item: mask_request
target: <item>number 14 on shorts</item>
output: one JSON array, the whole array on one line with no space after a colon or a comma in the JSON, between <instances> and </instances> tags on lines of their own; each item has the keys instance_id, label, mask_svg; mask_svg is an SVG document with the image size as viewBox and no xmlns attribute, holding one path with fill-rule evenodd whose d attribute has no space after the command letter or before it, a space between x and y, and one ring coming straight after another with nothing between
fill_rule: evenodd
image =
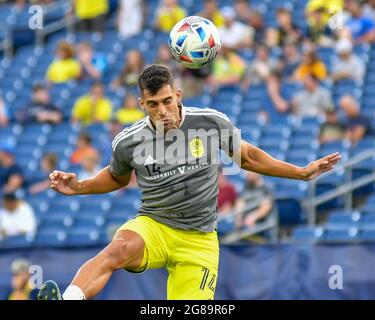
<instances>
[{"instance_id":1,"label":"number 14 on shorts","mask_svg":"<svg viewBox=\"0 0 375 320\"><path fill-rule=\"evenodd\" d=\"M215 292L215 286L216 277L218 277L214 274L210 274L210 272L208 268L203 267L202 269L203 277L202 275L202 280L200 286L200 290L204 291L206 287L213 292Z\"/></svg>"}]
</instances>

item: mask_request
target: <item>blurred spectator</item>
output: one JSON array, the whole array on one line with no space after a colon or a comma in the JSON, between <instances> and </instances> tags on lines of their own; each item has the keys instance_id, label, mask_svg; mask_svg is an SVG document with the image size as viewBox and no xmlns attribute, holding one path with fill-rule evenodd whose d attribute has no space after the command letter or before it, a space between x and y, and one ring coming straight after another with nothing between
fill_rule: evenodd
<instances>
[{"instance_id":1,"label":"blurred spectator","mask_svg":"<svg viewBox=\"0 0 375 320\"><path fill-rule=\"evenodd\" d=\"M234 3L234 7L237 17L238 20L243 23L248 23L251 13L255 11L250 7L249 2L248 0L235 0Z\"/></svg>"},{"instance_id":2,"label":"blurred spectator","mask_svg":"<svg viewBox=\"0 0 375 320\"><path fill-rule=\"evenodd\" d=\"M154 60L154 64L164 65L165 66L170 69L174 77L174 80L178 82L180 81L181 71L181 66L173 57L169 48L169 44L163 43L159 46L156 59Z\"/></svg>"},{"instance_id":3,"label":"blurred spectator","mask_svg":"<svg viewBox=\"0 0 375 320\"><path fill-rule=\"evenodd\" d=\"M267 82L267 89L268 95L271 101L277 112L281 113L285 113L289 111L290 107L290 105L289 101L282 96L281 91L281 75L277 72L273 72L270 76Z\"/></svg>"},{"instance_id":4,"label":"blurred spectator","mask_svg":"<svg viewBox=\"0 0 375 320\"><path fill-rule=\"evenodd\" d=\"M81 133L78 138L76 144L76 148L71 155L70 162L73 164L80 164L82 161L84 157L94 156L98 156L98 152L94 147L92 144L92 139L90 135L86 133Z\"/></svg>"},{"instance_id":5,"label":"blurred spectator","mask_svg":"<svg viewBox=\"0 0 375 320\"><path fill-rule=\"evenodd\" d=\"M268 46L272 47L277 46L283 46L288 43L289 44L299 44L302 39L302 34L300 29L294 24L292 19L291 12L284 8L278 8L276 14L277 24L277 28L270 28L267 33L267 38L266 42Z\"/></svg>"},{"instance_id":6,"label":"blurred spectator","mask_svg":"<svg viewBox=\"0 0 375 320\"><path fill-rule=\"evenodd\" d=\"M311 42L321 46L331 46L333 41L332 36L333 36L332 31L328 24L329 15L326 15L326 7L317 7L319 8L307 10L308 20L307 36Z\"/></svg>"},{"instance_id":7,"label":"blurred spectator","mask_svg":"<svg viewBox=\"0 0 375 320\"><path fill-rule=\"evenodd\" d=\"M110 100L105 97L104 92L104 87L102 83L97 82L92 85L89 93L85 95L78 98L74 105L72 113L72 122L80 122L83 126L88 126L95 123L102 123L107 122L111 119L112 113L112 105Z\"/></svg>"},{"instance_id":8,"label":"blurred spectator","mask_svg":"<svg viewBox=\"0 0 375 320\"><path fill-rule=\"evenodd\" d=\"M235 188L233 184L228 180L222 172L220 172L218 178L218 209L219 215L223 215L227 214L233 209L236 202L237 197L237 193Z\"/></svg>"},{"instance_id":9,"label":"blurred spectator","mask_svg":"<svg viewBox=\"0 0 375 320\"><path fill-rule=\"evenodd\" d=\"M19 258L12 261L11 266L12 279L11 280L11 292L8 296L8 300L37 300L37 296L38 290L35 288L34 290L30 280L31 275L29 271L31 264L25 259Z\"/></svg>"},{"instance_id":10,"label":"blurred spectator","mask_svg":"<svg viewBox=\"0 0 375 320\"><path fill-rule=\"evenodd\" d=\"M307 75L311 75L315 77L320 80L324 80L327 76L327 72L326 67L324 63L318 56L315 50L310 49L304 52L302 62L297 69L294 76L297 81L302 81L305 77Z\"/></svg>"},{"instance_id":11,"label":"blurred spectator","mask_svg":"<svg viewBox=\"0 0 375 320\"><path fill-rule=\"evenodd\" d=\"M305 12L309 24L313 24L313 17L310 15L318 10L322 11L322 22L327 25L329 21L330 18L334 15L342 12L344 4L344 0L309 0L306 5Z\"/></svg>"},{"instance_id":12,"label":"blurred spectator","mask_svg":"<svg viewBox=\"0 0 375 320\"><path fill-rule=\"evenodd\" d=\"M114 80L112 84L115 88L122 87L122 86L127 87L136 87L138 83L138 79L139 75L142 71L145 65L145 63L141 52L137 50L132 50L127 53L124 66L119 77Z\"/></svg>"},{"instance_id":13,"label":"blurred spectator","mask_svg":"<svg viewBox=\"0 0 375 320\"><path fill-rule=\"evenodd\" d=\"M5 103L1 97L0 98L0 127L3 127L7 125L9 121L7 108L6 107Z\"/></svg>"},{"instance_id":14,"label":"blurred spectator","mask_svg":"<svg viewBox=\"0 0 375 320\"><path fill-rule=\"evenodd\" d=\"M329 90L319 85L318 79L310 75L306 75L303 82L304 89L296 94L292 101L292 108L294 113L302 117L307 116L314 116L323 115L328 110L333 110L334 106L331 95Z\"/></svg>"},{"instance_id":15,"label":"blurred spectator","mask_svg":"<svg viewBox=\"0 0 375 320\"><path fill-rule=\"evenodd\" d=\"M337 114L337 112L333 109L329 110L327 110L325 114L325 121L322 125L320 129L320 133L319 140L321 144L328 143L333 141L342 140L344 137L344 126L340 123Z\"/></svg>"},{"instance_id":16,"label":"blurred spectator","mask_svg":"<svg viewBox=\"0 0 375 320\"><path fill-rule=\"evenodd\" d=\"M49 65L46 76L47 76L47 80L53 83L62 83L78 79L81 73L81 68L79 63L74 57L75 54L73 46L69 43L62 40L58 45L56 52L54 61Z\"/></svg>"},{"instance_id":17,"label":"blurred spectator","mask_svg":"<svg viewBox=\"0 0 375 320\"><path fill-rule=\"evenodd\" d=\"M186 16L186 12L183 7L179 6L178 0L162 0L158 7L156 13L156 19L155 24L157 29L163 32L170 32L174 25Z\"/></svg>"},{"instance_id":18,"label":"blurred spectator","mask_svg":"<svg viewBox=\"0 0 375 320\"><path fill-rule=\"evenodd\" d=\"M125 38L125 39L139 34L142 30L144 19L144 0L121 0L119 3L120 6L118 16L118 27L120 35Z\"/></svg>"},{"instance_id":19,"label":"blurred spectator","mask_svg":"<svg viewBox=\"0 0 375 320\"><path fill-rule=\"evenodd\" d=\"M281 59L278 62L278 67L277 69L281 70L282 78L285 81L294 81L293 76L301 61L301 57L300 53L295 45L291 44L286 44L283 48Z\"/></svg>"},{"instance_id":20,"label":"blurred spectator","mask_svg":"<svg viewBox=\"0 0 375 320\"><path fill-rule=\"evenodd\" d=\"M50 182L49 175L52 171L56 169L58 159L56 155L52 153L46 153L42 158L40 162L40 169L41 167L40 177L30 186L28 190L30 194L36 194L42 192L50 188Z\"/></svg>"},{"instance_id":21,"label":"blurred spectator","mask_svg":"<svg viewBox=\"0 0 375 320\"><path fill-rule=\"evenodd\" d=\"M345 31L352 37L354 44L369 42L375 42L375 21L370 17L365 15L363 9L362 5L359 1L353 0L345 0L345 9L349 12L351 16L348 20L345 25Z\"/></svg>"},{"instance_id":22,"label":"blurred spectator","mask_svg":"<svg viewBox=\"0 0 375 320\"><path fill-rule=\"evenodd\" d=\"M5 193L3 196L3 208L0 209L0 238L12 236L25 235L31 235L35 234L37 226L36 219L32 207L27 203L17 198L16 193Z\"/></svg>"},{"instance_id":23,"label":"blurred spectator","mask_svg":"<svg viewBox=\"0 0 375 320\"><path fill-rule=\"evenodd\" d=\"M118 120L114 119L113 118L110 122L110 132L111 140L112 140L123 130L123 126Z\"/></svg>"},{"instance_id":24,"label":"blurred spectator","mask_svg":"<svg viewBox=\"0 0 375 320\"><path fill-rule=\"evenodd\" d=\"M332 71L333 69L331 76L333 81L339 81L345 79L351 79L357 81L362 81L365 71L365 67L363 62L361 58L356 55L352 53L353 46L350 40L346 38L343 38L338 41L336 45L336 51L338 55L333 62Z\"/></svg>"},{"instance_id":25,"label":"blurred spectator","mask_svg":"<svg viewBox=\"0 0 375 320\"><path fill-rule=\"evenodd\" d=\"M249 87L250 85L254 85L262 83L267 81L272 72L277 68L277 60L271 57L270 56L268 48L264 45L258 45L256 48L256 55L255 59L251 62L246 71L246 74L243 83L243 88L245 89Z\"/></svg>"},{"instance_id":26,"label":"blurred spectator","mask_svg":"<svg viewBox=\"0 0 375 320\"><path fill-rule=\"evenodd\" d=\"M81 74L80 79L92 79L97 80L101 78L105 72L108 66L107 60L103 54L94 53L92 46L89 42L80 43L77 47L77 56L78 60L81 65Z\"/></svg>"},{"instance_id":27,"label":"blurred spectator","mask_svg":"<svg viewBox=\"0 0 375 320\"><path fill-rule=\"evenodd\" d=\"M262 15L259 11L253 10L251 10L248 16L247 24L253 29L253 43L261 43L265 41L267 33L267 29Z\"/></svg>"},{"instance_id":28,"label":"blurred spectator","mask_svg":"<svg viewBox=\"0 0 375 320\"><path fill-rule=\"evenodd\" d=\"M96 1L88 0L72 0L73 4L73 11L77 19L79 20L77 24L77 29L80 31L85 31L98 32L103 33L105 29L106 25L106 16L108 12L109 8L109 4L108 0L94 0Z\"/></svg>"},{"instance_id":29,"label":"blurred spectator","mask_svg":"<svg viewBox=\"0 0 375 320\"><path fill-rule=\"evenodd\" d=\"M355 98L349 95L346 95L341 98L339 103L340 107L345 113L345 117L342 122L345 128L345 138L350 141L354 144L361 140L366 134L372 133L370 122L368 118L360 114L360 109L358 103Z\"/></svg>"},{"instance_id":30,"label":"blurred spectator","mask_svg":"<svg viewBox=\"0 0 375 320\"><path fill-rule=\"evenodd\" d=\"M220 28L224 23L224 18L219 9L218 10L217 1L215 0L204 0L203 3L203 7L204 5L203 11L202 11L196 15L200 16L208 19L214 23L216 27Z\"/></svg>"},{"instance_id":31,"label":"blurred spectator","mask_svg":"<svg viewBox=\"0 0 375 320\"><path fill-rule=\"evenodd\" d=\"M117 121L122 125L126 126L134 123L144 118L145 116L144 112L139 108L138 100L137 100L136 96L132 95L133 94L128 94L126 97L122 107L117 111L115 116Z\"/></svg>"},{"instance_id":32,"label":"blurred spectator","mask_svg":"<svg viewBox=\"0 0 375 320\"><path fill-rule=\"evenodd\" d=\"M237 213L236 218L236 225L238 228L245 227L254 227L257 222L264 221L267 216L271 214L274 209L274 204L272 192L265 184L262 176L257 173L253 172L246 172L246 184L243 190L240 194L236 202L235 208ZM250 205L253 205L257 207L249 212L245 208Z\"/></svg>"},{"instance_id":33,"label":"blurred spectator","mask_svg":"<svg viewBox=\"0 0 375 320\"><path fill-rule=\"evenodd\" d=\"M22 11L26 9L26 0L15 0L13 5L12 7L12 11L17 14L22 12Z\"/></svg>"},{"instance_id":34,"label":"blurred spectator","mask_svg":"<svg viewBox=\"0 0 375 320\"><path fill-rule=\"evenodd\" d=\"M176 79L177 85L180 81L181 85L179 86L185 89L183 93L184 98L196 97L202 94L205 86L209 80L211 76L212 65L206 65L205 67L198 69L190 69L181 67L180 77Z\"/></svg>"},{"instance_id":35,"label":"blurred spectator","mask_svg":"<svg viewBox=\"0 0 375 320\"><path fill-rule=\"evenodd\" d=\"M364 15L364 16L368 17L373 21L375 21L375 0L368 0L366 4L365 3L363 11Z\"/></svg>"},{"instance_id":36,"label":"blurred spectator","mask_svg":"<svg viewBox=\"0 0 375 320\"><path fill-rule=\"evenodd\" d=\"M93 155L88 155L83 157L81 164L81 170L79 171L77 176L79 180L84 180L90 178L91 178L97 174L100 170L101 169L99 165L99 158L97 154L95 155L91 154Z\"/></svg>"},{"instance_id":37,"label":"blurred spectator","mask_svg":"<svg viewBox=\"0 0 375 320\"><path fill-rule=\"evenodd\" d=\"M14 149L11 145L1 141L0 148L0 193L14 192L18 189L22 187L24 181L23 176L23 171L21 167L17 163L14 154Z\"/></svg>"},{"instance_id":38,"label":"blurred spectator","mask_svg":"<svg viewBox=\"0 0 375 320\"><path fill-rule=\"evenodd\" d=\"M252 43L252 39L254 32L251 27L244 24L235 20L236 16L236 13L234 9L230 7L225 7L220 10L224 18L224 24L219 30L221 38L222 44L224 46L234 50L250 47Z\"/></svg>"},{"instance_id":39,"label":"blurred spectator","mask_svg":"<svg viewBox=\"0 0 375 320\"><path fill-rule=\"evenodd\" d=\"M221 87L226 86L235 85L239 84L245 72L245 61L238 55L233 51L226 47L222 47L221 51L219 55L213 63L212 75L210 79L210 85L214 90Z\"/></svg>"},{"instance_id":40,"label":"blurred spectator","mask_svg":"<svg viewBox=\"0 0 375 320\"><path fill-rule=\"evenodd\" d=\"M41 123L50 123L54 124L59 123L64 119L62 113L51 101L48 88L40 84L33 85L31 102L30 102L22 109L16 114L16 119L21 123L25 124L34 122Z\"/></svg>"}]
</instances>

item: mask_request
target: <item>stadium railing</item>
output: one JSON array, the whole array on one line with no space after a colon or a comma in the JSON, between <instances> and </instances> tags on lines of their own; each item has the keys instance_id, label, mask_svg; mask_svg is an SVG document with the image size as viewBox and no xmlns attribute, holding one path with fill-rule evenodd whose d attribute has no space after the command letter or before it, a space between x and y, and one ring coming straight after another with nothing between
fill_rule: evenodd
<instances>
[{"instance_id":1,"label":"stadium railing","mask_svg":"<svg viewBox=\"0 0 375 320\"><path fill-rule=\"evenodd\" d=\"M317 207L322 204L339 197L344 196L345 211L351 211L353 208L353 191L375 182L375 171L373 170L366 174L356 179L353 179L353 171L359 164L372 159L375 163L375 147L364 151L353 157L341 165L335 170L328 172L314 180L309 182L308 191L309 196L303 204L306 209L308 216L308 226L315 226L317 219ZM346 179L345 183L336 188L316 196L316 187L319 180L327 176L334 174L340 170L344 170Z\"/></svg>"},{"instance_id":2,"label":"stadium railing","mask_svg":"<svg viewBox=\"0 0 375 320\"><path fill-rule=\"evenodd\" d=\"M74 26L78 20L74 15L62 15L61 19L44 24L42 29L36 29L36 44L41 46L44 44L46 36L47 36L53 33L61 30L66 29L70 32L72 31ZM64 12L68 12L71 5L70 2L59 1L59 2L44 7L43 12L44 17L57 13Z\"/></svg>"}]
</instances>

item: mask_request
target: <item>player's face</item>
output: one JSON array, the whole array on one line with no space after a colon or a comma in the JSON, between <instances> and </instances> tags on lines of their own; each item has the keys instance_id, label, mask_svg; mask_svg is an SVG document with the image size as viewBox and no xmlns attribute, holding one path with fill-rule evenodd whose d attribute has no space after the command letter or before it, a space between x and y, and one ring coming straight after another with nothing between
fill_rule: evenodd
<instances>
[{"instance_id":1,"label":"player's face","mask_svg":"<svg viewBox=\"0 0 375 320\"><path fill-rule=\"evenodd\" d=\"M149 116L151 121L157 129L164 129L164 131L175 128L178 128L181 120L179 105L181 102L182 94L180 89L173 88L169 85L165 85L154 95L151 94L146 90L143 91L142 96L139 100L142 107L147 113Z\"/></svg>"}]
</instances>

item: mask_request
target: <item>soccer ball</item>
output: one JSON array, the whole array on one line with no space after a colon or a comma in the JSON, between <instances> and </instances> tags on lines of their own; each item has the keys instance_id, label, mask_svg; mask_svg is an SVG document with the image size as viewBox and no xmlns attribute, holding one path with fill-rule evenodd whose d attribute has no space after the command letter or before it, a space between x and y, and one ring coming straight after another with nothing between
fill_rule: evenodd
<instances>
[{"instance_id":1,"label":"soccer ball","mask_svg":"<svg viewBox=\"0 0 375 320\"><path fill-rule=\"evenodd\" d=\"M215 59L221 47L221 42L219 32L216 26L208 19L198 16L190 16L179 21L170 32L169 45L173 57L185 67L191 69L196 69L201 68L210 63Z\"/></svg>"}]
</instances>

